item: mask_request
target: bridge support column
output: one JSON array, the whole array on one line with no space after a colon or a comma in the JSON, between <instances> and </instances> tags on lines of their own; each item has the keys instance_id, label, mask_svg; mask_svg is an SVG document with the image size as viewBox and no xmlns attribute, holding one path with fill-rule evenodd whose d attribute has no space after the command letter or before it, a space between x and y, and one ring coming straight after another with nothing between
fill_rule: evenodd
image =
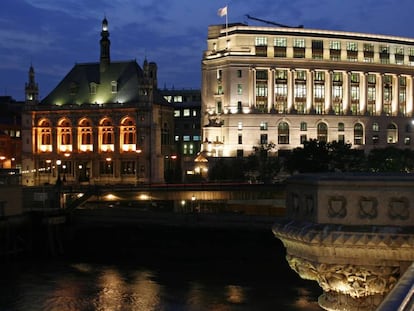
<instances>
[{"instance_id":1,"label":"bridge support column","mask_svg":"<svg viewBox=\"0 0 414 311\"><path fill-rule=\"evenodd\" d=\"M331 311L375 311L414 260L414 231L413 222L414 216L409 202L414 202L413 194L414 182L413 176L408 177L394 176L340 176L324 175L296 177L288 181L287 192L287 218L277 221L273 226L273 234L284 243L287 253L286 258L291 268L303 278L318 282L323 291L318 300L319 304L323 309Z\"/></svg>"}]
</instances>

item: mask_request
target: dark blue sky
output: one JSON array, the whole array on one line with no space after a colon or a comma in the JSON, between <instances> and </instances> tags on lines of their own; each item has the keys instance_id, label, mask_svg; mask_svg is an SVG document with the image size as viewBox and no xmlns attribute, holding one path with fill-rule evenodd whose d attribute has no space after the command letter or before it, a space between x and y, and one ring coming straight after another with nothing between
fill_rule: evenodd
<instances>
[{"instance_id":1,"label":"dark blue sky","mask_svg":"<svg viewBox=\"0 0 414 311\"><path fill-rule=\"evenodd\" d=\"M111 60L127 60L136 59L141 66L145 58L158 64L159 87L176 88L201 88L200 64L203 51L206 45L207 26L226 22L225 18L217 16L217 10L227 4L229 22L245 22L251 25L264 25L245 18L246 14L259 18L293 26L303 24L306 28L351 31L383 34L407 37L414 37L413 15L414 11L414 1L410 0L264 0L210 0L206 1L188 0L1 0L0 17L0 95L10 95L19 101L24 99L24 85L27 81L29 65L33 64L40 90L40 97L44 98L59 82L76 63L98 61L101 22L104 16L108 18L111 44Z\"/></svg>"}]
</instances>

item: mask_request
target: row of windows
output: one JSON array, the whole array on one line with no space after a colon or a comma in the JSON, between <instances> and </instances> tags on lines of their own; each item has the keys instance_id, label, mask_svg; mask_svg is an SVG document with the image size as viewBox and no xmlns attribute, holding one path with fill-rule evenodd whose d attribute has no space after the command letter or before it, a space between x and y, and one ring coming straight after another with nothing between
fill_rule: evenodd
<instances>
[{"instance_id":1,"label":"row of windows","mask_svg":"<svg viewBox=\"0 0 414 311\"><path fill-rule=\"evenodd\" d=\"M178 135L175 136L175 141L178 142L181 140L184 141L201 141L201 137L200 135L196 135L191 137L190 135L185 135L181 137Z\"/></svg>"},{"instance_id":2,"label":"row of windows","mask_svg":"<svg viewBox=\"0 0 414 311\"><path fill-rule=\"evenodd\" d=\"M344 48L348 51L357 51L359 50L373 52L375 51L375 47L374 43L361 43L354 41L348 41L344 42L339 40L329 40L328 46L330 50L340 50ZM381 53L388 53L393 52L394 54L403 55L406 51L410 56L414 56L414 48L411 47L407 48L401 45L391 46L388 44L378 44L378 51ZM286 37L276 37L273 42L273 46L278 47L288 47L288 41ZM292 43L293 48L305 48L307 40L304 38L293 38ZM268 46L268 37L255 37L255 46ZM324 49L324 40L317 40L313 39L310 46L314 49Z\"/></svg>"},{"instance_id":3,"label":"row of windows","mask_svg":"<svg viewBox=\"0 0 414 311\"><path fill-rule=\"evenodd\" d=\"M74 82L71 82L69 86L69 91L70 95L75 95L78 93L79 87L78 83ZM97 83L93 82L92 81L89 85L89 91L91 95L95 95L97 92L98 87L99 85ZM117 81L111 81L110 85L111 93L113 93L113 94L118 92L118 85Z\"/></svg>"},{"instance_id":4,"label":"row of windows","mask_svg":"<svg viewBox=\"0 0 414 311\"><path fill-rule=\"evenodd\" d=\"M177 110L179 109L174 110L174 117L194 117L198 116L198 111L197 109L193 109L185 108L187 109Z\"/></svg>"},{"instance_id":5,"label":"row of windows","mask_svg":"<svg viewBox=\"0 0 414 311\"><path fill-rule=\"evenodd\" d=\"M278 130L284 131L290 127L288 123L281 121L277 126ZM265 131L269 130L269 126L268 122L261 121L259 127L260 131ZM328 127L326 123L322 122L317 124L317 130L327 130ZM374 122L371 127L373 132L380 132L380 126L378 122ZM405 129L406 132L409 133L413 132L414 128L413 123L407 123ZM300 124L300 131L308 131L308 123L303 121ZM341 132L341 131L345 131L345 125L342 121L337 124L337 130ZM387 125L387 130L396 130L397 126L393 123ZM363 128L362 123L356 123L354 126L354 130L357 129L362 130ZM243 122L239 121L237 126L239 131L243 130Z\"/></svg>"},{"instance_id":6,"label":"row of windows","mask_svg":"<svg viewBox=\"0 0 414 311\"><path fill-rule=\"evenodd\" d=\"M290 144L290 136L282 133L279 133L277 137L277 144L282 145ZM365 140L363 134L358 133L354 133L353 141L353 145L363 145ZM393 144L397 143L397 138L395 133L390 133L387 137L387 144ZM259 138L260 144L265 145L269 143L268 134L261 134ZM324 133L318 133L317 140L320 141L327 142L328 135ZM379 145L380 141L379 135L372 135L371 140L372 145ZM350 143L350 140L345 141L345 135L339 134L337 137L336 141L342 143ZM300 143L303 144L310 139L306 134L300 134ZM411 145L411 137L407 136L403 140L404 145ZM238 139L238 144L241 145L243 144L243 136L239 134Z\"/></svg>"},{"instance_id":7,"label":"row of windows","mask_svg":"<svg viewBox=\"0 0 414 311\"><path fill-rule=\"evenodd\" d=\"M99 121L99 127L92 127L92 121L86 118L81 119L78 123L79 127L72 129L70 120L66 118L62 118L57 122L56 135L57 152L73 152L73 145L75 137L80 152L90 152L94 151L94 143L98 143L99 151L103 152L114 151L116 134L114 125L108 117ZM121 151L136 151L136 144L142 145L146 136L138 136L136 125L132 118L126 117L121 122L119 129L118 141ZM50 120L43 119L38 122L37 133L37 145L40 152L53 152L54 136ZM161 144L166 145L170 144L170 130L165 122L161 128ZM94 134L97 134L97 141L95 141ZM77 129L77 136L73 135Z\"/></svg>"},{"instance_id":8,"label":"row of windows","mask_svg":"<svg viewBox=\"0 0 414 311\"><path fill-rule=\"evenodd\" d=\"M278 144L290 144L290 128L288 122L280 122L278 125L278 141L277 139ZM355 145L359 145L363 144L364 133L364 129L362 123L356 123L353 128L354 139L353 144ZM317 124L317 140L326 142L328 137L328 126L325 122L321 122ZM387 133L387 143L396 143L398 140L398 133L396 125L392 123L388 125L386 133ZM268 144L268 134L260 134L260 144ZM338 134L338 141L345 142L345 134ZM243 136L240 132L238 135L238 144L243 144ZM304 121L301 124L301 131L307 131L307 125ZM373 137L373 143L379 143L379 135L375 134ZM338 127L338 131L344 131L344 124L339 122ZM301 134L301 143L307 140L307 134ZM262 121L261 125L261 129L267 129L267 123ZM379 126L376 122L373 127L374 131L379 131ZM406 137L403 143L410 143L410 137Z\"/></svg>"},{"instance_id":9,"label":"row of windows","mask_svg":"<svg viewBox=\"0 0 414 311\"><path fill-rule=\"evenodd\" d=\"M383 64L390 64L390 54L393 52L395 64L402 65L404 64L404 58L407 53L403 52L408 52L408 62L410 65L414 65L414 48L410 48L406 51L404 46L393 46L393 49L388 45L383 44L378 46L379 62ZM364 43L358 48L357 42L346 42L346 61L358 62L358 50L363 51L362 61L371 63L374 62L375 45L372 43ZM305 58L305 39L301 38L294 38L292 43L293 49L293 58ZM287 42L286 38L275 38L274 47L274 57L287 57ZM329 41L329 59L335 61L341 61L341 41ZM312 50L312 59L324 59L324 42L321 40L312 40L311 44ZM256 39L256 55L266 57L267 55L267 42L266 38L260 37Z\"/></svg>"},{"instance_id":10,"label":"row of windows","mask_svg":"<svg viewBox=\"0 0 414 311\"><path fill-rule=\"evenodd\" d=\"M72 161L62 161L58 164L53 164L51 160L40 160L39 163L39 167L38 171L40 175L51 174L72 175L75 173L75 166L78 170L77 175L82 177L88 178L90 173L86 163L81 162L80 161L76 167ZM135 175L137 171L136 170L136 161L132 161L128 160L126 161L122 160L124 161L120 161L120 171L121 175ZM108 159L99 161L99 175L112 175L114 172L114 164L112 159ZM140 172L144 172L145 168L143 164L139 168Z\"/></svg>"}]
</instances>

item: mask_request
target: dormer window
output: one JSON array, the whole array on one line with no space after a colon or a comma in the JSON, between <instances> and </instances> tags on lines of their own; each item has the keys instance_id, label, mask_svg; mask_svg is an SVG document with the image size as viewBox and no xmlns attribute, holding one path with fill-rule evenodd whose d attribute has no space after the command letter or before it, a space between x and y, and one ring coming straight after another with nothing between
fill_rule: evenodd
<instances>
[{"instance_id":1,"label":"dormer window","mask_svg":"<svg viewBox=\"0 0 414 311\"><path fill-rule=\"evenodd\" d=\"M118 88L117 81L112 81L111 84L111 93L116 93L118 92Z\"/></svg>"},{"instance_id":2,"label":"dormer window","mask_svg":"<svg viewBox=\"0 0 414 311\"><path fill-rule=\"evenodd\" d=\"M70 82L69 91L70 95L76 95L77 91L78 91L78 87L77 83L73 82L71 84Z\"/></svg>"},{"instance_id":3,"label":"dormer window","mask_svg":"<svg viewBox=\"0 0 414 311\"><path fill-rule=\"evenodd\" d=\"M91 83L90 84L90 93L91 95L95 95L97 91L97 84L93 82Z\"/></svg>"}]
</instances>

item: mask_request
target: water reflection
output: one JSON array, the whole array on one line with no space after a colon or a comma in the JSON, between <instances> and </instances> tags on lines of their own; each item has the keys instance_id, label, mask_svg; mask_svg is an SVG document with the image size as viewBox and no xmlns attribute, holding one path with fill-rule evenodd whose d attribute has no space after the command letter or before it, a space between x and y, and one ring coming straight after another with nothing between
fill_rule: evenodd
<instances>
[{"instance_id":1,"label":"water reflection","mask_svg":"<svg viewBox=\"0 0 414 311\"><path fill-rule=\"evenodd\" d=\"M116 244L110 251L106 244L99 254L99 248L90 249L91 257L86 256L87 246L72 257L15 263L0 266L0 311L7 311L152 311L266 311L270 310L297 311L321 310L317 304L317 297L322 293L316 282L303 281L288 267L281 244L275 244L275 240L271 235L266 241L266 236L251 237L251 232L241 237L239 232L226 238L223 234L212 232L207 235L199 235L189 241L187 232L168 241L165 237L169 234L160 234L158 240L154 234L148 241L149 234L138 232L142 234L122 235L141 238L120 248ZM83 235L86 245L92 245L85 238L89 235ZM140 245L132 250L130 245ZM93 241L100 241L94 237Z\"/></svg>"}]
</instances>

